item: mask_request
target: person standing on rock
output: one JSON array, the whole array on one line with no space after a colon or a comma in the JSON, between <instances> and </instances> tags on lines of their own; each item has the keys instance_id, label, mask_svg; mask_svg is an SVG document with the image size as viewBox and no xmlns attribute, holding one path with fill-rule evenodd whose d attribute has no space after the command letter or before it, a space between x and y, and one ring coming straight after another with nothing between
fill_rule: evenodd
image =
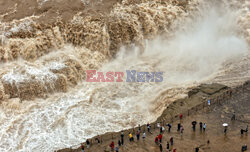
<instances>
[{"instance_id":1,"label":"person standing on rock","mask_svg":"<svg viewBox=\"0 0 250 152\"><path fill-rule=\"evenodd\" d=\"M110 145L111 151L114 151L114 142L112 141Z\"/></svg>"},{"instance_id":2,"label":"person standing on rock","mask_svg":"<svg viewBox=\"0 0 250 152\"><path fill-rule=\"evenodd\" d=\"M160 144L162 141L162 134L160 134L158 136Z\"/></svg>"},{"instance_id":3,"label":"person standing on rock","mask_svg":"<svg viewBox=\"0 0 250 152\"><path fill-rule=\"evenodd\" d=\"M211 101L209 99L208 101L208 106L212 105L211 104Z\"/></svg>"},{"instance_id":4,"label":"person standing on rock","mask_svg":"<svg viewBox=\"0 0 250 152\"><path fill-rule=\"evenodd\" d=\"M157 135L155 138L155 143L158 144L159 139Z\"/></svg>"},{"instance_id":5,"label":"person standing on rock","mask_svg":"<svg viewBox=\"0 0 250 152\"><path fill-rule=\"evenodd\" d=\"M183 116L182 112L179 116L180 120L182 120Z\"/></svg>"},{"instance_id":6,"label":"person standing on rock","mask_svg":"<svg viewBox=\"0 0 250 152\"><path fill-rule=\"evenodd\" d=\"M162 127L161 126L160 122L158 122L157 125L158 128Z\"/></svg>"},{"instance_id":7,"label":"person standing on rock","mask_svg":"<svg viewBox=\"0 0 250 152\"><path fill-rule=\"evenodd\" d=\"M203 125L203 123L201 122L199 123L200 127L200 131L202 131Z\"/></svg>"},{"instance_id":8,"label":"person standing on rock","mask_svg":"<svg viewBox=\"0 0 250 152\"><path fill-rule=\"evenodd\" d=\"M207 126L205 122L203 126L203 131L205 132Z\"/></svg>"},{"instance_id":9,"label":"person standing on rock","mask_svg":"<svg viewBox=\"0 0 250 152\"><path fill-rule=\"evenodd\" d=\"M140 132L138 130L136 134L137 140L138 142L140 138Z\"/></svg>"},{"instance_id":10,"label":"person standing on rock","mask_svg":"<svg viewBox=\"0 0 250 152\"><path fill-rule=\"evenodd\" d=\"M144 131L143 133L143 137L142 135L143 141L144 141L146 137L146 133Z\"/></svg>"},{"instance_id":11,"label":"person standing on rock","mask_svg":"<svg viewBox=\"0 0 250 152\"><path fill-rule=\"evenodd\" d=\"M171 130L171 126L172 128L171 124L168 123L166 126L168 126L168 132L172 131Z\"/></svg>"},{"instance_id":12,"label":"person standing on rock","mask_svg":"<svg viewBox=\"0 0 250 152\"><path fill-rule=\"evenodd\" d=\"M195 150L195 152L199 152L199 147L196 147Z\"/></svg>"},{"instance_id":13,"label":"person standing on rock","mask_svg":"<svg viewBox=\"0 0 250 152\"><path fill-rule=\"evenodd\" d=\"M181 136L183 136L183 133L184 129L182 125L180 130L181 132Z\"/></svg>"},{"instance_id":14,"label":"person standing on rock","mask_svg":"<svg viewBox=\"0 0 250 152\"><path fill-rule=\"evenodd\" d=\"M119 152L119 147L115 147L115 152Z\"/></svg>"},{"instance_id":15,"label":"person standing on rock","mask_svg":"<svg viewBox=\"0 0 250 152\"><path fill-rule=\"evenodd\" d=\"M164 151L163 150L162 145L160 142L159 149L160 147L160 152Z\"/></svg>"},{"instance_id":16,"label":"person standing on rock","mask_svg":"<svg viewBox=\"0 0 250 152\"><path fill-rule=\"evenodd\" d=\"M94 139L96 140L99 145L101 142L99 138L99 136Z\"/></svg>"},{"instance_id":17,"label":"person standing on rock","mask_svg":"<svg viewBox=\"0 0 250 152\"><path fill-rule=\"evenodd\" d=\"M195 121L193 121L192 124L193 131L197 130L196 129L196 126L197 122Z\"/></svg>"},{"instance_id":18,"label":"person standing on rock","mask_svg":"<svg viewBox=\"0 0 250 152\"><path fill-rule=\"evenodd\" d=\"M224 129L224 134L228 133L227 132L227 126L225 126Z\"/></svg>"},{"instance_id":19,"label":"person standing on rock","mask_svg":"<svg viewBox=\"0 0 250 152\"><path fill-rule=\"evenodd\" d=\"M247 151L247 145L246 144L242 146L242 150L241 151L243 152Z\"/></svg>"},{"instance_id":20,"label":"person standing on rock","mask_svg":"<svg viewBox=\"0 0 250 152\"><path fill-rule=\"evenodd\" d=\"M244 133L244 130L242 129L240 131L242 137Z\"/></svg>"},{"instance_id":21,"label":"person standing on rock","mask_svg":"<svg viewBox=\"0 0 250 152\"><path fill-rule=\"evenodd\" d=\"M179 122L177 125L177 131L180 131L181 125Z\"/></svg>"},{"instance_id":22,"label":"person standing on rock","mask_svg":"<svg viewBox=\"0 0 250 152\"><path fill-rule=\"evenodd\" d=\"M173 145L173 141L174 143L173 138L172 136L170 139L170 143L172 147Z\"/></svg>"},{"instance_id":23,"label":"person standing on rock","mask_svg":"<svg viewBox=\"0 0 250 152\"><path fill-rule=\"evenodd\" d=\"M125 144L124 143L124 132L122 130L120 137L121 135L121 145Z\"/></svg>"},{"instance_id":24,"label":"person standing on rock","mask_svg":"<svg viewBox=\"0 0 250 152\"><path fill-rule=\"evenodd\" d=\"M160 129L160 133L163 133L163 127L161 125Z\"/></svg>"},{"instance_id":25,"label":"person standing on rock","mask_svg":"<svg viewBox=\"0 0 250 152\"><path fill-rule=\"evenodd\" d=\"M169 151L170 150L170 146L168 141L166 147L167 151Z\"/></svg>"},{"instance_id":26,"label":"person standing on rock","mask_svg":"<svg viewBox=\"0 0 250 152\"><path fill-rule=\"evenodd\" d=\"M91 147L90 146L90 143L88 139L86 140L87 148Z\"/></svg>"},{"instance_id":27,"label":"person standing on rock","mask_svg":"<svg viewBox=\"0 0 250 152\"><path fill-rule=\"evenodd\" d=\"M81 144L81 152L84 152L85 148L84 150L84 146L85 145Z\"/></svg>"},{"instance_id":28,"label":"person standing on rock","mask_svg":"<svg viewBox=\"0 0 250 152\"><path fill-rule=\"evenodd\" d=\"M133 140L133 136L130 132L129 135L129 139L131 143Z\"/></svg>"},{"instance_id":29,"label":"person standing on rock","mask_svg":"<svg viewBox=\"0 0 250 152\"><path fill-rule=\"evenodd\" d=\"M147 129L150 134L151 132L150 131L151 127L149 123L147 125Z\"/></svg>"},{"instance_id":30,"label":"person standing on rock","mask_svg":"<svg viewBox=\"0 0 250 152\"><path fill-rule=\"evenodd\" d=\"M121 145L121 141L119 139L118 142L119 148Z\"/></svg>"}]
</instances>

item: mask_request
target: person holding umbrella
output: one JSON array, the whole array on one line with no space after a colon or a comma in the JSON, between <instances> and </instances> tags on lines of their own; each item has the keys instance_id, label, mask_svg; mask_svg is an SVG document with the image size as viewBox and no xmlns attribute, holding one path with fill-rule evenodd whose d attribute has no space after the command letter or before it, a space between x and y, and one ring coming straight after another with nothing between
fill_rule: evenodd
<instances>
[{"instance_id":1,"label":"person holding umbrella","mask_svg":"<svg viewBox=\"0 0 250 152\"><path fill-rule=\"evenodd\" d=\"M226 134L228 125L227 123L223 123L224 129L224 134Z\"/></svg>"},{"instance_id":2,"label":"person holding umbrella","mask_svg":"<svg viewBox=\"0 0 250 152\"><path fill-rule=\"evenodd\" d=\"M193 121L192 124L193 131L195 131L197 122L195 121Z\"/></svg>"}]
</instances>

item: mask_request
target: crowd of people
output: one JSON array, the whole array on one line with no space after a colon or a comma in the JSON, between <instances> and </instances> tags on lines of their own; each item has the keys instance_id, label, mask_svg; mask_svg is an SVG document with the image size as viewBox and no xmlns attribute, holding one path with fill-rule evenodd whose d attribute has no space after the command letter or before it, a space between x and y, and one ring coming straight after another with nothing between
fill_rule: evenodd
<instances>
[{"instance_id":1,"label":"crowd of people","mask_svg":"<svg viewBox=\"0 0 250 152\"><path fill-rule=\"evenodd\" d=\"M172 124L168 123L161 125L161 123L157 123L157 127L159 130L159 134L156 135L154 139L155 145L159 147L160 152L163 152L164 147L162 141L165 130L166 131L170 133L171 132ZM114 141L111 142L109 146L111 150L112 151L119 152L119 148L124 145L124 143L125 133L122 131L119 138L117 146L116 147ZM174 139L172 135L167 142L165 148L167 152L177 152L177 148L174 147ZM146 132L141 130L141 126L139 125L138 129L135 134L136 138L137 141L141 140L141 134L143 142L146 138ZM182 138L184 132L184 128L182 124L181 124L183 117L183 116L181 113L179 116L180 119L180 123L177 124L177 132L179 132ZM203 122L199 122L200 133L201 132L205 132L207 127L207 124ZM128 134L129 142L133 142L135 141L134 136L130 131ZM194 132L196 131L197 120L196 122L195 120L191 122L191 126ZM147 129L147 133L152 134L153 134L151 131L151 125L148 123L146 126ZM247 125L246 129L241 129L241 135L248 132L248 127ZM247 144L243 145L241 151L244 152L247 150ZM201 151L199 146L196 147L194 147L194 151L197 152ZM90 141L88 140L86 140L86 147L89 148L90 146ZM236 117L234 112L231 120L233 121L236 120ZM81 151L84 152L85 148L85 147L82 143L81 147ZM100 144L101 142L99 138L96 138L97 143ZM227 127L226 125L224 132L225 134L227 131ZM208 139L207 144L211 143L210 142ZM167 131L166 129L167 127Z\"/></svg>"}]
</instances>

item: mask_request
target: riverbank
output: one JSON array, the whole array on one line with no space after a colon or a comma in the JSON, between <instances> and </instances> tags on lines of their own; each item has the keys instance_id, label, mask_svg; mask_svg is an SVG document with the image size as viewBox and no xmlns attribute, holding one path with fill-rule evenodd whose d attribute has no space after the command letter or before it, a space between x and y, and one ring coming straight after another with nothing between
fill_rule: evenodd
<instances>
[{"instance_id":1,"label":"riverbank","mask_svg":"<svg viewBox=\"0 0 250 152\"><path fill-rule=\"evenodd\" d=\"M159 118L155 122L151 123L153 129L157 128L156 125L157 122L161 122L162 124L169 123L169 122L175 124L179 119L179 114L182 113L184 117L186 124L184 122L184 127L191 128L190 126L192 117L195 117L206 121L209 126L209 128L213 128L212 134L208 137L214 138L212 137L218 134L213 133L216 132L216 127L221 126L221 123L213 124L212 125L213 120L202 118L204 111L205 113L204 117L207 117L206 115L210 115L208 117L217 117L220 111L215 108L222 107L218 105L231 105L235 101L235 97L242 96L242 103L243 101L243 97L248 96L250 99L249 82L247 82L242 86L237 87L232 89L226 86L218 84L204 84L190 90L187 98L177 100L172 103L167 107ZM112 141L117 142L120 137L120 132L114 132L110 133L103 134L97 137L102 140L102 144L98 145L95 140L96 137L89 139L93 144L89 151L93 151L97 152L98 151L109 150L108 144ZM159 150L157 146L155 146L153 142L154 136L157 135L158 129L153 132L154 135L149 134L149 140L145 140L149 144L145 147L136 142L137 151L151 151L149 150L155 151ZM120 151L134 151L134 144L129 143L122 147ZM60 152L79 151L80 149L75 147L59 150ZM191 143L196 143L199 138L195 138L190 134L192 138L188 139L188 143L183 144L187 146ZM135 133L139 128L132 128L124 131L126 139L129 132ZM207 102L208 98L211 104L212 110L207 108L209 106ZM146 125L141 125L142 130L146 130ZM239 134L239 130L236 130L235 133ZM178 136L178 134L174 133L173 136ZM215 121L220 121L218 117ZM244 95L244 89L246 90L245 93L247 95ZM174 132L176 126L174 124ZM212 122L208 123L208 121L212 121ZM200 138L204 138L202 135ZM177 147L182 147L181 145ZM211 110L210 112L207 110Z\"/></svg>"}]
</instances>

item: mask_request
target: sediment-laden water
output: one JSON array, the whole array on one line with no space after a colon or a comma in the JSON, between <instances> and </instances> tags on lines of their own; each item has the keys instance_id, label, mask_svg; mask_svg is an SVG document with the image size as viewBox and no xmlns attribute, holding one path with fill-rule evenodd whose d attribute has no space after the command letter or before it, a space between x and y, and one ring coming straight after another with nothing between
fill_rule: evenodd
<instances>
[{"instance_id":1,"label":"sediment-laden water","mask_svg":"<svg viewBox=\"0 0 250 152\"><path fill-rule=\"evenodd\" d=\"M51 151L67 147L81 142L90 137L110 131L116 131L155 120L169 103L178 98L183 97L188 89L201 83L208 83L217 82L232 86L238 85L245 81L250 79L250 56L249 52L250 32L250 14L249 9L250 5L247 0L237 1L225 0L220 2L214 1L191 0L186 3L170 0L152 1L148 0L134 1L130 0L116 1L76 1L72 8L65 7L65 3L54 0L37 1L31 0L25 4L17 1L16 3L1 1L0 2L7 9L0 11L0 130L0 151ZM86 82L86 72L89 68L104 72L125 72L124 82ZM136 70L140 72L163 72L163 82L138 82L130 83L126 82L126 70ZM27 5L31 9L24 9Z\"/></svg>"}]
</instances>

